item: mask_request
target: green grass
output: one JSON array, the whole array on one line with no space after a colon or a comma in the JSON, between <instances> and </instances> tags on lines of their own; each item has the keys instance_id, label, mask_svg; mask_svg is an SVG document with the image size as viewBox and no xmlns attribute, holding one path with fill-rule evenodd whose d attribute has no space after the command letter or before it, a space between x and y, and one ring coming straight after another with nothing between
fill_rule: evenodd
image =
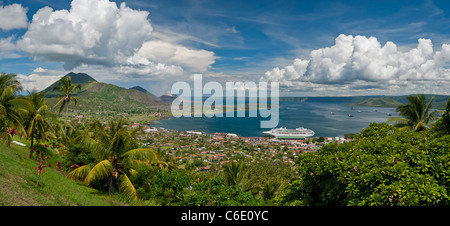
<instances>
[{"instance_id":1,"label":"green grass","mask_svg":"<svg viewBox=\"0 0 450 226\"><path fill-rule=\"evenodd\" d=\"M79 182L65 178L65 174L52 167L56 167L56 162L61 157L55 154L47 161L53 166L44 168L45 172L38 178L37 170L33 168L39 165L36 155L34 159L28 159L28 147L24 147L14 144L9 148L0 142L0 206L61 206L74 206L78 205L83 206L93 206L120 205L120 203L109 199L114 199L94 189L84 186ZM26 140L16 139L20 142L30 145Z\"/></svg>"}]
</instances>

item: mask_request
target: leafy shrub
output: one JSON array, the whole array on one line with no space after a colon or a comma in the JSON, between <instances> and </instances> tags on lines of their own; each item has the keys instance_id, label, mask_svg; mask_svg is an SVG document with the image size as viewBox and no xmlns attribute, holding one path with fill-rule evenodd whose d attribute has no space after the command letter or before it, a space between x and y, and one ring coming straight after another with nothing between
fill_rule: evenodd
<instances>
[{"instance_id":1,"label":"leafy shrub","mask_svg":"<svg viewBox=\"0 0 450 226\"><path fill-rule=\"evenodd\" d=\"M193 184L191 190L187 191L184 195L183 200L183 205L192 206L239 206L246 205L250 206L259 205L259 203L253 196L250 191L245 192L240 189L238 185L228 186L224 186L224 181L222 177L215 177L207 181Z\"/></svg>"},{"instance_id":2,"label":"leafy shrub","mask_svg":"<svg viewBox=\"0 0 450 226\"><path fill-rule=\"evenodd\" d=\"M430 131L414 132L405 132L385 123L372 123L365 129L355 136L355 141L340 145L329 144L320 149L317 153L308 153L300 156L297 162L299 178L293 181L285 187L285 192L277 197L278 204L286 205L449 205L448 191L450 178L450 136L432 136Z\"/></svg>"},{"instance_id":3,"label":"leafy shrub","mask_svg":"<svg viewBox=\"0 0 450 226\"><path fill-rule=\"evenodd\" d=\"M69 148L69 151L65 154L64 159L62 162L62 165L65 170L69 171L73 169L73 167L87 165L95 162L95 159L92 154L82 147L82 146L78 145L74 145L74 146Z\"/></svg>"},{"instance_id":4,"label":"leafy shrub","mask_svg":"<svg viewBox=\"0 0 450 226\"><path fill-rule=\"evenodd\" d=\"M133 182L138 190L137 191L139 197L145 200L154 200L160 205L180 205L179 202L181 201L183 194L190 185L193 178L184 172L176 171L165 171L167 170L158 171L151 169L143 169L144 167L138 170L139 172L138 176L132 178Z\"/></svg>"}]
</instances>

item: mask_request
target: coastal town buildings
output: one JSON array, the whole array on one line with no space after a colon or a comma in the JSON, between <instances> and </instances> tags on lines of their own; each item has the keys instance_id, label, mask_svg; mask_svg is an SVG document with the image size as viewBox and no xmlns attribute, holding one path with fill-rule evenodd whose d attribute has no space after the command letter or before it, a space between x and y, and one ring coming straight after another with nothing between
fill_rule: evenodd
<instances>
[{"instance_id":1,"label":"coastal town buildings","mask_svg":"<svg viewBox=\"0 0 450 226\"><path fill-rule=\"evenodd\" d=\"M243 137L230 133L219 133L209 134L198 131L175 131L162 128L156 128L134 123L129 128L135 128L142 125L144 133L140 136L141 144L154 149L161 153L169 154L173 159L179 163L178 166L182 168L191 168L199 172L209 171L220 168L221 165L232 161L237 161L241 159L246 159L252 161L268 160L295 167L295 160L303 153L316 151L326 144L334 142L339 144L352 141L350 138L338 137L328 137L320 138L314 137L302 139L279 139L272 137Z\"/></svg>"}]
</instances>

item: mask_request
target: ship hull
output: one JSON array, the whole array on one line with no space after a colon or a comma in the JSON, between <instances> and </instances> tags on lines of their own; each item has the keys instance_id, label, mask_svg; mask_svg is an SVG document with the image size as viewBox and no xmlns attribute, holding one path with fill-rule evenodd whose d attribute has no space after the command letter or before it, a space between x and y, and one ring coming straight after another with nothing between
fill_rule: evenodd
<instances>
[{"instance_id":1,"label":"ship hull","mask_svg":"<svg viewBox=\"0 0 450 226\"><path fill-rule=\"evenodd\" d=\"M281 127L283 128L273 129L272 130L263 132L263 133L271 135L279 139L304 139L308 137L314 136L314 131L307 129L301 127L296 129L288 129Z\"/></svg>"}]
</instances>

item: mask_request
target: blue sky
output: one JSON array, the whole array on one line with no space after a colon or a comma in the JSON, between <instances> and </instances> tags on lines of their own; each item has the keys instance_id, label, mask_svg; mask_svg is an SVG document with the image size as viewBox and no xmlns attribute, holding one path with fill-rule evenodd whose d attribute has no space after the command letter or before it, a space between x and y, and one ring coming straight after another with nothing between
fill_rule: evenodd
<instances>
[{"instance_id":1,"label":"blue sky","mask_svg":"<svg viewBox=\"0 0 450 226\"><path fill-rule=\"evenodd\" d=\"M217 81L223 83L229 81L280 81L282 95L312 96L355 95L399 95L419 92L441 94L450 94L450 72L448 68L450 60L450 7L448 1L275 1L158 0L152 1L135 0L111 2L107 0L91 1L26 1L0 0L3 12L11 12L0 14L0 71L19 74L19 78L26 88L43 88L61 76L71 71L88 73L98 80L126 87L140 85L158 95L168 93L173 82L189 80L195 72L203 73L205 81Z\"/></svg>"}]
</instances>

